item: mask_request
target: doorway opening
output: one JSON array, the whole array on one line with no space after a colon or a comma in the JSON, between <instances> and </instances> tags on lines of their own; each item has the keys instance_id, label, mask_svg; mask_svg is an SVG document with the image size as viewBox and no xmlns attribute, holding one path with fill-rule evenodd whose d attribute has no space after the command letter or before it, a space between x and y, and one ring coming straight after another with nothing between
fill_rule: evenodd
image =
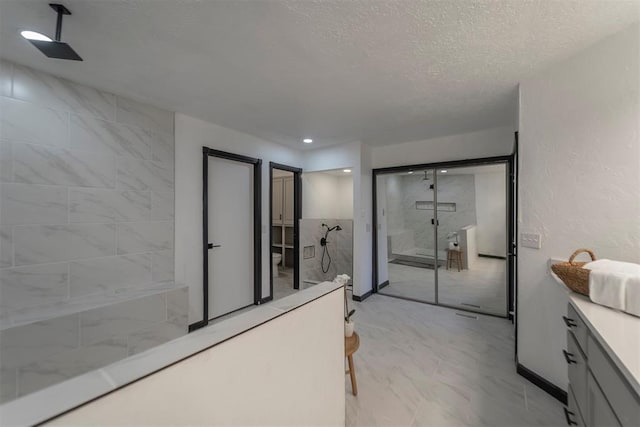
<instances>
[{"instance_id":1,"label":"doorway opening","mask_svg":"<svg viewBox=\"0 0 640 427\"><path fill-rule=\"evenodd\" d=\"M353 215L354 211L353 182L352 168L347 167L342 169L305 172L302 177L304 200L301 224L301 285L305 288L321 282L334 280L337 275L345 274L353 278ZM347 285L352 284L351 279Z\"/></svg>"},{"instance_id":2,"label":"doorway opening","mask_svg":"<svg viewBox=\"0 0 640 427\"><path fill-rule=\"evenodd\" d=\"M261 302L280 299L297 291L300 287L300 262L299 258L300 248L299 230L302 213L302 185L301 181L302 169L276 163L270 161L270 171L269 175L270 187L269 197L270 209L270 295Z\"/></svg>"},{"instance_id":3,"label":"doorway opening","mask_svg":"<svg viewBox=\"0 0 640 427\"><path fill-rule=\"evenodd\" d=\"M236 311L261 302L261 279L262 271L261 248L261 160L249 157L203 147L203 315L202 320L189 326L191 331L207 325L210 321Z\"/></svg>"},{"instance_id":4,"label":"doorway opening","mask_svg":"<svg viewBox=\"0 0 640 427\"><path fill-rule=\"evenodd\" d=\"M510 317L513 310L513 250L513 208L511 190L512 157L493 158L423 165L414 165L374 170L374 290L384 295L502 317Z\"/></svg>"}]
</instances>

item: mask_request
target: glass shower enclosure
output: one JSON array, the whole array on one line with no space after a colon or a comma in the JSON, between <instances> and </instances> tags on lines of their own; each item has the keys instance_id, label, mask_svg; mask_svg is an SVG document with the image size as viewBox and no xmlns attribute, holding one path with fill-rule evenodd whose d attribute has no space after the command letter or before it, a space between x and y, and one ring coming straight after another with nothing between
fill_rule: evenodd
<instances>
[{"instance_id":1,"label":"glass shower enclosure","mask_svg":"<svg viewBox=\"0 0 640 427\"><path fill-rule=\"evenodd\" d=\"M508 174L507 161L466 166L419 168L405 167L387 171L375 171L376 194L377 289L380 294L422 302L441 305L504 317L508 315L507 236L508 190Z\"/></svg>"}]
</instances>

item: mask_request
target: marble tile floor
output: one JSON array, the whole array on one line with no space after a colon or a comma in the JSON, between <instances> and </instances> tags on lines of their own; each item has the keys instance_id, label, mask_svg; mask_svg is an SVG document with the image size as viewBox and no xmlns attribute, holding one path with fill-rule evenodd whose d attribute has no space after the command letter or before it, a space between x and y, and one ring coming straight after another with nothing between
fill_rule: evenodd
<instances>
[{"instance_id":1,"label":"marble tile floor","mask_svg":"<svg viewBox=\"0 0 640 427\"><path fill-rule=\"evenodd\" d=\"M293 288L294 272L293 268L283 268L282 266L278 266L279 272L279 276L273 279L273 300L277 300L297 292L297 290Z\"/></svg>"},{"instance_id":2,"label":"marble tile floor","mask_svg":"<svg viewBox=\"0 0 640 427\"><path fill-rule=\"evenodd\" d=\"M354 317L362 345L354 356L359 392L357 397L352 395L350 382L345 375L346 399L346 426L564 426L562 404L517 374L513 359L514 347L513 325L509 321L489 316L477 315L477 320L456 315L457 310L386 297L381 295L374 295L363 302L348 302L358 310Z\"/></svg>"},{"instance_id":3,"label":"marble tile floor","mask_svg":"<svg viewBox=\"0 0 640 427\"><path fill-rule=\"evenodd\" d=\"M459 306L463 308L468 304L479 307L472 307L467 305L468 308L497 315L506 316L507 287L506 266L506 261L492 258L479 258L476 264L472 270L465 269L459 272L456 267L448 270L444 267L438 268L439 294L439 302L448 305ZM390 284L381 290L382 294L411 298L429 302L435 302L435 277L434 270L397 264L389 263L388 267Z\"/></svg>"}]
</instances>

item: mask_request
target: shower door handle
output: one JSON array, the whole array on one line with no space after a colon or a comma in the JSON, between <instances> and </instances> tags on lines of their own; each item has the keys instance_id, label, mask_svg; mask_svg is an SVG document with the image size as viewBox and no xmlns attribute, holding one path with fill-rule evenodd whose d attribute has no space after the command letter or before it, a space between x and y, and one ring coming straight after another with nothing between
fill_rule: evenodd
<instances>
[{"instance_id":1,"label":"shower door handle","mask_svg":"<svg viewBox=\"0 0 640 427\"><path fill-rule=\"evenodd\" d=\"M216 245L215 245L212 243L208 243L208 249L218 248L222 246L220 244Z\"/></svg>"},{"instance_id":2,"label":"shower door handle","mask_svg":"<svg viewBox=\"0 0 640 427\"><path fill-rule=\"evenodd\" d=\"M437 221L432 218L431 220L431 224L434 225L439 226L439 220L437 220Z\"/></svg>"}]
</instances>

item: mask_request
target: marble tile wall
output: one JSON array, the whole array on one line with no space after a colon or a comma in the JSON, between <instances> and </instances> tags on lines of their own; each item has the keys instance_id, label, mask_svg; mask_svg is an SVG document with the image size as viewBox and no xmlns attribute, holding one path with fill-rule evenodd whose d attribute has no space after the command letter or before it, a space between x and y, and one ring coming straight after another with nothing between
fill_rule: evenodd
<instances>
[{"instance_id":1,"label":"marble tile wall","mask_svg":"<svg viewBox=\"0 0 640 427\"><path fill-rule=\"evenodd\" d=\"M424 175L414 174L390 177L387 180L387 202L389 229L389 233L397 249L405 248L407 241L406 230L413 232L413 242L417 248L434 248L434 227L430 224L433 217L433 211L416 209L415 201L434 201L433 192L423 180ZM439 226L438 231L438 247L440 251L448 245L447 234L454 231L459 232L463 227L476 224L475 191L474 175L446 175L438 174L438 203L456 203L456 212L438 211ZM433 183L432 177L429 183Z\"/></svg>"},{"instance_id":2,"label":"marble tile wall","mask_svg":"<svg viewBox=\"0 0 640 427\"><path fill-rule=\"evenodd\" d=\"M331 281L339 274L346 274L353 278L353 221L341 219L302 219L300 223L300 243L302 248L310 246L314 246L315 257L305 259L301 250L300 263L301 269L300 276L302 281L306 280L319 282L326 281ZM323 248L320 244L320 240L325 234L325 230L322 226L323 222L332 227L338 224L343 229L339 231L335 230L331 232L328 238L328 248L332 261L327 272L323 273L321 265ZM325 258L325 267L328 263L328 258Z\"/></svg>"},{"instance_id":3,"label":"marble tile wall","mask_svg":"<svg viewBox=\"0 0 640 427\"><path fill-rule=\"evenodd\" d=\"M1 403L187 333L187 289L157 294L158 282L173 282L174 210L174 114L0 59L0 365ZM107 301L115 295L127 295L130 300L104 304L89 311L83 309L83 300ZM32 312L48 313L37 321L15 325L6 320ZM148 289L156 294L142 297L139 291Z\"/></svg>"},{"instance_id":4,"label":"marble tile wall","mask_svg":"<svg viewBox=\"0 0 640 427\"><path fill-rule=\"evenodd\" d=\"M143 286L156 281L173 281L174 174L173 169L174 152L173 113L65 80L13 63L2 61L0 65L0 205L0 312L38 306L95 293L108 293L127 286Z\"/></svg>"}]
</instances>

